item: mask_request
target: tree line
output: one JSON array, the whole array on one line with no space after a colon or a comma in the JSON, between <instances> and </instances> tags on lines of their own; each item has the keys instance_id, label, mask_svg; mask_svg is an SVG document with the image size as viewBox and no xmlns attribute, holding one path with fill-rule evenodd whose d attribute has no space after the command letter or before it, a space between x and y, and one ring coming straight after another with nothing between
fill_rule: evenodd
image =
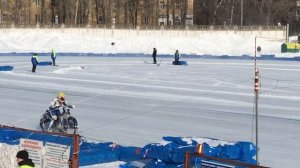
<instances>
[{"instance_id":1,"label":"tree line","mask_svg":"<svg viewBox=\"0 0 300 168\"><path fill-rule=\"evenodd\" d=\"M170 26L203 25L229 25L227 26L240 25L244 26L253 25L257 25L270 26L279 24L284 25L288 23L292 25L299 25L296 15L297 9L296 4L296 0L2 0L0 4L1 15L0 20L0 24L5 25L26 26L45 25L49 25L82 26L109 26L113 25L118 26L158 26L163 25Z\"/></svg>"}]
</instances>

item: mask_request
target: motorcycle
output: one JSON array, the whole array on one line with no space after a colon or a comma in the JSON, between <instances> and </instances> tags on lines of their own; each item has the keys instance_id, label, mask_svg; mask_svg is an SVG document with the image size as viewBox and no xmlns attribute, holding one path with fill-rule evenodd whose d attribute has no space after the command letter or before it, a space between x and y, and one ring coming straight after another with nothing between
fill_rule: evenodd
<instances>
[{"instance_id":1,"label":"motorcycle","mask_svg":"<svg viewBox=\"0 0 300 168\"><path fill-rule=\"evenodd\" d=\"M57 118L54 122L51 130L55 132L60 132L70 134L76 134L78 131L78 123L76 119L76 118L71 115L70 108L74 108L71 106L69 107L63 107L63 112ZM46 110L46 112L41 116L40 121L40 126L43 132L49 132L48 130L50 123L52 119L50 112L50 110Z\"/></svg>"}]
</instances>

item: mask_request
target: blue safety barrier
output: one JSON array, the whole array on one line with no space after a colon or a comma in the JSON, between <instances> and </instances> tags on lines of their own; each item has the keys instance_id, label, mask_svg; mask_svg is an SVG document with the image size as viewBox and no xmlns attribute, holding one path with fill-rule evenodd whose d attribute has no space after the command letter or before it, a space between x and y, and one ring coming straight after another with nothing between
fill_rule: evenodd
<instances>
[{"instance_id":1,"label":"blue safety barrier","mask_svg":"<svg viewBox=\"0 0 300 168\"><path fill-rule=\"evenodd\" d=\"M12 71L14 67L12 66L0 66L0 71Z\"/></svg>"},{"instance_id":2,"label":"blue safety barrier","mask_svg":"<svg viewBox=\"0 0 300 168\"><path fill-rule=\"evenodd\" d=\"M192 153L196 152L198 143L196 138L170 137L162 137L166 141L163 143L152 143L143 147L123 146L110 142L92 143L82 139L80 143L79 164L80 166L84 166L119 161L127 162L119 166L122 168L134 168L142 165L146 168L161 168L159 167L169 168L182 167L184 163L185 153L188 152ZM256 163L254 157L256 154L256 146L250 142L230 142L209 138L201 138L201 142L203 149L204 155L233 160L254 164ZM0 128L0 143L5 143L9 145L19 145L21 138L31 139L36 140L61 144L63 144L71 147L71 154L73 149L72 144L74 140L70 137L66 137L48 134L41 134L37 132L32 132L24 130L21 131L10 128ZM198 165L202 163L202 158L195 157L190 159L190 162ZM213 141L214 146L209 145Z\"/></svg>"},{"instance_id":3,"label":"blue safety barrier","mask_svg":"<svg viewBox=\"0 0 300 168\"><path fill-rule=\"evenodd\" d=\"M52 65L52 62L48 61L42 61L44 62L39 62L38 65L41 66L45 66Z\"/></svg>"}]
</instances>

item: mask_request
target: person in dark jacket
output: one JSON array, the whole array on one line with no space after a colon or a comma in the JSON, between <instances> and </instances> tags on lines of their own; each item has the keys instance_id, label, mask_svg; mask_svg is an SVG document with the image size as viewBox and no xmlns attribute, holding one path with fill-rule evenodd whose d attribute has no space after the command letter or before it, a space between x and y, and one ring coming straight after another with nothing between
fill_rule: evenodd
<instances>
[{"instance_id":1,"label":"person in dark jacket","mask_svg":"<svg viewBox=\"0 0 300 168\"><path fill-rule=\"evenodd\" d=\"M55 66L56 54L55 50L53 49L52 48L51 57L52 61L52 65Z\"/></svg>"},{"instance_id":2,"label":"person in dark jacket","mask_svg":"<svg viewBox=\"0 0 300 168\"><path fill-rule=\"evenodd\" d=\"M32 65L32 72L35 73L37 65L38 65L38 57L37 53L34 53L31 59Z\"/></svg>"},{"instance_id":3,"label":"person in dark jacket","mask_svg":"<svg viewBox=\"0 0 300 168\"><path fill-rule=\"evenodd\" d=\"M153 55L152 53L153 60L153 64L156 64L157 63L156 59L157 53L157 49L155 48L153 48Z\"/></svg>"},{"instance_id":4,"label":"person in dark jacket","mask_svg":"<svg viewBox=\"0 0 300 168\"><path fill-rule=\"evenodd\" d=\"M33 160L29 159L29 155L27 151L26 150L22 150L18 152L16 156L18 165L19 165L19 168L34 168L35 166L35 164L31 161Z\"/></svg>"},{"instance_id":5,"label":"person in dark jacket","mask_svg":"<svg viewBox=\"0 0 300 168\"><path fill-rule=\"evenodd\" d=\"M174 63L177 64L179 64L179 60L181 56L178 50L177 49L174 55L174 59L175 59Z\"/></svg>"}]
</instances>

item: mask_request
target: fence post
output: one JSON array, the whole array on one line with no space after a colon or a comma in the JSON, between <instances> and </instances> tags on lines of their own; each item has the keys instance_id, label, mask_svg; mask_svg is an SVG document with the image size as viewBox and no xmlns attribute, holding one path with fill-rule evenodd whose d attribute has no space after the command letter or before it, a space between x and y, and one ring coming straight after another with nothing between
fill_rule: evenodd
<instances>
[{"instance_id":1,"label":"fence post","mask_svg":"<svg viewBox=\"0 0 300 168\"><path fill-rule=\"evenodd\" d=\"M79 154L79 136L80 135L76 134L72 137L74 138L73 143L74 147L73 145L73 149L72 164L72 168L78 168L79 166L79 156L78 158Z\"/></svg>"},{"instance_id":2,"label":"fence post","mask_svg":"<svg viewBox=\"0 0 300 168\"><path fill-rule=\"evenodd\" d=\"M187 152L185 154L184 164L184 168L190 168L189 162L190 160L190 154L191 153Z\"/></svg>"},{"instance_id":3,"label":"fence post","mask_svg":"<svg viewBox=\"0 0 300 168\"><path fill-rule=\"evenodd\" d=\"M203 144L198 144L196 148L196 153L201 154L203 154L204 153Z\"/></svg>"}]
</instances>

